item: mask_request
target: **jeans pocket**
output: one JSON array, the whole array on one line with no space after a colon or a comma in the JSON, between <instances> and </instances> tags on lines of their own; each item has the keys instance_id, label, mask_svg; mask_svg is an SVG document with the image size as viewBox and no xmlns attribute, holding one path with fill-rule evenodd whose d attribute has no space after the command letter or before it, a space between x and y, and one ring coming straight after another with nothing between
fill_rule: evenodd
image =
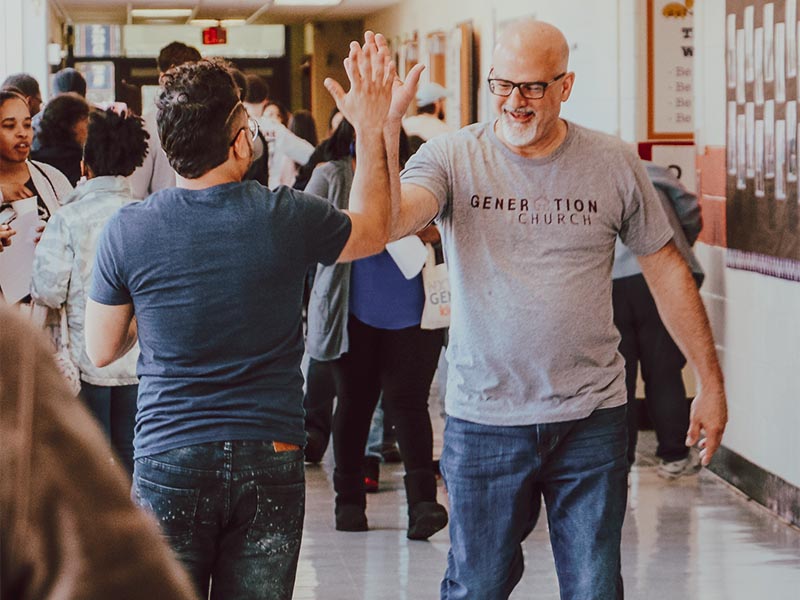
<instances>
[{"instance_id":1,"label":"jeans pocket","mask_svg":"<svg viewBox=\"0 0 800 600\"><path fill-rule=\"evenodd\" d=\"M305 483L267 484L255 484L256 510L247 534L248 541L256 546L259 552L268 557L284 556L294 559L299 551L303 528L305 493Z\"/></svg>"},{"instance_id":2,"label":"jeans pocket","mask_svg":"<svg viewBox=\"0 0 800 600\"><path fill-rule=\"evenodd\" d=\"M137 476L134 481L134 493L137 504L152 513L159 522L162 533L170 546L174 551L179 552L188 548L192 542L194 536L196 515L200 490L195 488L185 489L166 486Z\"/></svg>"}]
</instances>

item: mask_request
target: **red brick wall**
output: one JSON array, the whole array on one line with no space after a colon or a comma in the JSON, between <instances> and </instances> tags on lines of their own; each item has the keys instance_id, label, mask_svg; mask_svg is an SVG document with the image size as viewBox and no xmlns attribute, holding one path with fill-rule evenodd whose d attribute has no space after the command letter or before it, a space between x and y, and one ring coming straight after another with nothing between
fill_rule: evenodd
<instances>
[{"instance_id":1,"label":"red brick wall","mask_svg":"<svg viewBox=\"0 0 800 600\"><path fill-rule=\"evenodd\" d=\"M702 210L703 222L703 229L697 241L716 246L726 247L726 147L714 146L707 146L704 155L697 155L697 172L699 197Z\"/></svg>"}]
</instances>

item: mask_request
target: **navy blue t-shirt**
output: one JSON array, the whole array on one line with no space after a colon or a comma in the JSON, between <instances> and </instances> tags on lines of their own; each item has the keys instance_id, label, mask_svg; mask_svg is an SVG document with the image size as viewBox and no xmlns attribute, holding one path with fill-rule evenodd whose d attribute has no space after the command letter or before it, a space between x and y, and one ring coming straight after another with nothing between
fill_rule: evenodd
<instances>
[{"instance_id":1,"label":"navy blue t-shirt","mask_svg":"<svg viewBox=\"0 0 800 600\"><path fill-rule=\"evenodd\" d=\"M385 249L381 254L354 261L351 266L349 310L359 320L375 328L396 330L420 325L425 298L421 274L408 281Z\"/></svg>"},{"instance_id":2,"label":"navy blue t-shirt","mask_svg":"<svg viewBox=\"0 0 800 600\"><path fill-rule=\"evenodd\" d=\"M300 363L303 350L301 311L305 273L311 264L335 262L350 236L350 218L323 200L284 187L273 193L257 182L229 183L198 191L173 188L157 192L143 202L124 206L108 223L99 242L90 299L108 305L133 304L141 353L137 369L140 382L134 446L136 458L188 445L227 440L274 440L301 445L305 442Z\"/></svg>"}]
</instances>

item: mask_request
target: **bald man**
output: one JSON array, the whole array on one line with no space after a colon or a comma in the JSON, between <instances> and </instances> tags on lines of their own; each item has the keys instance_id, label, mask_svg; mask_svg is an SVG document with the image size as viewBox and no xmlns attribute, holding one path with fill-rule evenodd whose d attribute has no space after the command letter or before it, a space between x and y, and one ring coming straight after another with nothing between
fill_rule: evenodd
<instances>
[{"instance_id":1,"label":"bald man","mask_svg":"<svg viewBox=\"0 0 800 600\"><path fill-rule=\"evenodd\" d=\"M635 253L665 322L698 373L702 393L694 400L687 444L699 444L704 465L718 448L727 418L725 392L709 324L692 275L672 241L672 230L639 158L621 141L560 118L560 107L572 94L575 76L568 68L568 44L559 29L539 21L521 20L507 27L496 49L488 82L497 119L435 138L421 147L400 177L392 175L394 239L416 231L435 219L439 223L450 271L453 301L446 406L448 415L441 466L451 503L450 550L441 598L506 599L523 574L522 542L535 526L544 497L562 599L621 599L620 534L627 503L625 362L617 351L619 336L613 324L610 273L617 236ZM399 128L401 115L391 110L386 132Z\"/></svg>"}]
</instances>

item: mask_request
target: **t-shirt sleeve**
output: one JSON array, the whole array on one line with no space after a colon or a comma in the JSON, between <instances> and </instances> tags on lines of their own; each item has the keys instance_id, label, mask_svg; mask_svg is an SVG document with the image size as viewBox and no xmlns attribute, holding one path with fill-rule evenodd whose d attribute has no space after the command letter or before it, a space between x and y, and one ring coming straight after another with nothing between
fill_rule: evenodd
<instances>
[{"instance_id":1,"label":"t-shirt sleeve","mask_svg":"<svg viewBox=\"0 0 800 600\"><path fill-rule=\"evenodd\" d=\"M106 225L99 239L93 269L92 281L89 296L95 302L106 305L120 305L132 303L132 298L124 278L122 241L121 230L118 215L114 215Z\"/></svg>"},{"instance_id":2,"label":"t-shirt sleeve","mask_svg":"<svg viewBox=\"0 0 800 600\"><path fill-rule=\"evenodd\" d=\"M295 196L294 200L300 209L306 252L306 261L308 265L319 263L326 265L335 264L350 236L352 225L348 215L321 198L311 194L287 189Z\"/></svg>"},{"instance_id":3,"label":"t-shirt sleeve","mask_svg":"<svg viewBox=\"0 0 800 600\"><path fill-rule=\"evenodd\" d=\"M451 169L446 150L446 145L449 135L443 135L435 138L423 144L419 149L409 160L401 174L401 183L416 185L424 188L431 192L437 200L438 206L437 218L440 219L448 215L451 201Z\"/></svg>"},{"instance_id":4,"label":"t-shirt sleeve","mask_svg":"<svg viewBox=\"0 0 800 600\"><path fill-rule=\"evenodd\" d=\"M619 233L620 239L635 255L642 256L651 254L659 250L673 238L673 231L662 205L642 163L635 155L628 158L632 173L629 191L624 201L623 219Z\"/></svg>"}]
</instances>

